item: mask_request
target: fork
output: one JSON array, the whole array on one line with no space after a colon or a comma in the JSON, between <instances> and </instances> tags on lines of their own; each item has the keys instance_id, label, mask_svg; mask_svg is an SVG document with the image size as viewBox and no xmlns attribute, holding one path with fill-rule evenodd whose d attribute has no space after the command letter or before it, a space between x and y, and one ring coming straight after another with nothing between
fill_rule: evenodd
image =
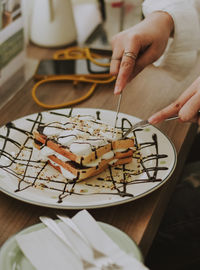
<instances>
[{"instance_id":1,"label":"fork","mask_svg":"<svg viewBox=\"0 0 200 270\"><path fill-rule=\"evenodd\" d=\"M109 257L105 254L101 252L91 245L89 241L87 239L79 229L77 225L73 222L73 220L66 216L62 215L57 215L57 217L61 220L74 232L89 246L93 253L93 255L94 259L103 258L102 263L108 267L108 269L113 270L111 269L118 270L122 269L122 267L117 264Z\"/></svg>"},{"instance_id":2,"label":"fork","mask_svg":"<svg viewBox=\"0 0 200 270\"><path fill-rule=\"evenodd\" d=\"M44 216L41 216L39 217L43 224L44 224L67 245L80 260L85 268L87 268L93 266L100 270L109 270L122 269L120 268L114 268L110 263L106 263L104 262L100 264L95 263L82 258L81 254L76 250L73 248L65 233L63 231L54 220L48 217Z\"/></svg>"},{"instance_id":3,"label":"fork","mask_svg":"<svg viewBox=\"0 0 200 270\"><path fill-rule=\"evenodd\" d=\"M149 120L143 120L141 121L140 121L133 125L123 134L122 138L123 140L126 136L127 137L128 134L139 127L143 127L148 125L151 124L147 121Z\"/></svg>"},{"instance_id":4,"label":"fork","mask_svg":"<svg viewBox=\"0 0 200 270\"><path fill-rule=\"evenodd\" d=\"M139 127L144 127L150 125L149 121L147 120L142 120L133 125L123 134L122 139L123 139L131 132ZM179 117L180 116L176 115L165 119L164 121L168 121L178 119Z\"/></svg>"}]
</instances>

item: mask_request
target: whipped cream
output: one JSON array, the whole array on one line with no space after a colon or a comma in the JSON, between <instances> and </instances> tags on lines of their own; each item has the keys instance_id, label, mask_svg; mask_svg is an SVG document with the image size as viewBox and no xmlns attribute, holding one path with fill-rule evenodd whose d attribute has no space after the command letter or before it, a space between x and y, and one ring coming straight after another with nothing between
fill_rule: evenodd
<instances>
[{"instance_id":1,"label":"whipped cream","mask_svg":"<svg viewBox=\"0 0 200 270\"><path fill-rule=\"evenodd\" d=\"M110 161L109 164L109 165L113 165L114 163L118 161L118 159L114 159Z\"/></svg>"},{"instance_id":2,"label":"whipped cream","mask_svg":"<svg viewBox=\"0 0 200 270\"><path fill-rule=\"evenodd\" d=\"M69 171L65 169L61 166L59 166L62 174L64 177L70 180L72 180L76 179L76 176Z\"/></svg>"},{"instance_id":3,"label":"whipped cream","mask_svg":"<svg viewBox=\"0 0 200 270\"><path fill-rule=\"evenodd\" d=\"M89 167L97 167L101 161L103 159L99 158L95 160L86 164L84 164L84 166Z\"/></svg>"},{"instance_id":4,"label":"whipped cream","mask_svg":"<svg viewBox=\"0 0 200 270\"><path fill-rule=\"evenodd\" d=\"M69 130L73 129L73 124L68 122L67 123L63 123L64 127Z\"/></svg>"},{"instance_id":5,"label":"whipped cream","mask_svg":"<svg viewBox=\"0 0 200 270\"><path fill-rule=\"evenodd\" d=\"M37 148L33 148L33 155L35 158L35 159L39 160L46 161L48 160L48 156L53 154L55 151L46 146L42 147L39 151Z\"/></svg>"},{"instance_id":6,"label":"whipped cream","mask_svg":"<svg viewBox=\"0 0 200 270\"><path fill-rule=\"evenodd\" d=\"M82 143L81 139L80 141L77 141L71 144L70 147L70 151L75 154L81 156L86 156L90 154L91 153L92 153L91 145L88 143Z\"/></svg>"},{"instance_id":7,"label":"whipped cream","mask_svg":"<svg viewBox=\"0 0 200 270\"><path fill-rule=\"evenodd\" d=\"M107 159L105 160L110 159L114 157L114 152L112 151L110 151L108 152L103 155L102 154L102 159Z\"/></svg>"},{"instance_id":8,"label":"whipped cream","mask_svg":"<svg viewBox=\"0 0 200 270\"><path fill-rule=\"evenodd\" d=\"M83 140L83 142L88 143L92 146L96 148L106 145L108 143L104 138L96 137L91 136L91 138L90 136L87 140Z\"/></svg>"},{"instance_id":9,"label":"whipped cream","mask_svg":"<svg viewBox=\"0 0 200 270\"><path fill-rule=\"evenodd\" d=\"M61 124L57 123L53 123L51 124L50 124L44 127L43 132L43 134L50 137L54 136L58 136L60 133L64 128L65 127Z\"/></svg>"},{"instance_id":10,"label":"whipped cream","mask_svg":"<svg viewBox=\"0 0 200 270\"><path fill-rule=\"evenodd\" d=\"M65 169L61 166L59 165L55 162L54 162L51 160L52 165L56 166L57 168L58 166L62 174L66 179L71 180L73 180L77 177L69 171L70 170Z\"/></svg>"},{"instance_id":11,"label":"whipped cream","mask_svg":"<svg viewBox=\"0 0 200 270\"><path fill-rule=\"evenodd\" d=\"M100 135L102 136L109 141L114 141L120 139L121 139L122 135L122 133L118 132L113 132L113 128L109 130L108 129L105 133L102 131L100 131Z\"/></svg>"},{"instance_id":12,"label":"whipped cream","mask_svg":"<svg viewBox=\"0 0 200 270\"><path fill-rule=\"evenodd\" d=\"M69 117L66 121L61 123L54 122L46 125L43 130L44 135L48 137L52 138L62 145L68 148L73 153L79 156L85 156L89 155L93 151L94 151L98 148L107 144L113 141L121 138L122 132L118 130L114 132L114 128L105 123L97 119L93 116L85 115L80 116ZM107 158L105 155L104 159L109 159L109 157L113 157L114 153L109 153Z\"/></svg>"},{"instance_id":13,"label":"whipped cream","mask_svg":"<svg viewBox=\"0 0 200 270\"><path fill-rule=\"evenodd\" d=\"M66 130L62 132L61 132L58 137L58 143L59 143L65 146L70 146L72 142L76 140L77 136L77 133L75 132L70 131L72 130Z\"/></svg>"},{"instance_id":14,"label":"whipped cream","mask_svg":"<svg viewBox=\"0 0 200 270\"><path fill-rule=\"evenodd\" d=\"M69 161L71 160L66 157L60 154L46 146L42 148L40 149L42 150L39 150L35 148L33 148L34 154L35 158L39 160L46 161L49 159L49 156L53 155L57 157L59 159L64 162Z\"/></svg>"},{"instance_id":15,"label":"whipped cream","mask_svg":"<svg viewBox=\"0 0 200 270\"><path fill-rule=\"evenodd\" d=\"M115 152L113 153L122 152L128 151L127 150L127 148L121 148L120 149L116 149L112 150Z\"/></svg>"}]
</instances>

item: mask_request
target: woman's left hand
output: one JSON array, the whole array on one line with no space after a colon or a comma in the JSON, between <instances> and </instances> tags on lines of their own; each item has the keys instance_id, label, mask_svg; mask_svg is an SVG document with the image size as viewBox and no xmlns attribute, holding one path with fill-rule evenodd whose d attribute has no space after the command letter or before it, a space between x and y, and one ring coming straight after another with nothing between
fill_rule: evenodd
<instances>
[{"instance_id":1,"label":"woman's left hand","mask_svg":"<svg viewBox=\"0 0 200 270\"><path fill-rule=\"evenodd\" d=\"M156 113L148 119L151 124L155 124L175 115L179 116L180 121L185 122L197 122L199 126L200 124L199 112L200 108L200 75L180 96L178 99L171 104L160 111Z\"/></svg>"}]
</instances>

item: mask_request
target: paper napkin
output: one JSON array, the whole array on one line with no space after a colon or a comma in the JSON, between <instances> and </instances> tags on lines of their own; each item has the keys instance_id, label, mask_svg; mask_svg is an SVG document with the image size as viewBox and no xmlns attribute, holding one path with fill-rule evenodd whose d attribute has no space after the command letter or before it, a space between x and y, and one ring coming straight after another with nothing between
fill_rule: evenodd
<instances>
[{"instance_id":1,"label":"paper napkin","mask_svg":"<svg viewBox=\"0 0 200 270\"><path fill-rule=\"evenodd\" d=\"M72 249L70 248L52 232L47 228L41 229L25 234L16 236L17 243L24 254L29 260L34 267L38 270L45 270L43 269L53 270L57 269L62 270L80 270L84 269L83 264L79 257L72 250L77 250L82 257L91 262L93 261L93 257L91 249L74 233L62 222L57 223L62 229L68 238L72 246ZM119 248L101 228L95 220L86 210L82 210L75 215L72 219L76 224L88 240L92 246L110 256L113 260L115 262L122 266L124 270L147 270L147 268L140 262L132 256L127 254ZM90 270L95 270L95 267L90 267Z\"/></svg>"},{"instance_id":2,"label":"paper napkin","mask_svg":"<svg viewBox=\"0 0 200 270\"><path fill-rule=\"evenodd\" d=\"M82 270L83 268L82 264L71 250L61 241L48 229L42 229L37 231L26 234L17 236L16 239L19 246L24 254L35 268L38 270L45 270L43 269L53 270L57 269L62 270L70 269L75 270Z\"/></svg>"}]
</instances>

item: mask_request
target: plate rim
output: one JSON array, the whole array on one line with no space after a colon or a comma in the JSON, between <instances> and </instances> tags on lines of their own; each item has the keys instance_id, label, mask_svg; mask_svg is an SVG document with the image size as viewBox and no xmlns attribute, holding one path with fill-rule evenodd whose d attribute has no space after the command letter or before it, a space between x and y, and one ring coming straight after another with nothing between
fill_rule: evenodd
<instances>
[{"instance_id":1,"label":"plate rim","mask_svg":"<svg viewBox=\"0 0 200 270\"><path fill-rule=\"evenodd\" d=\"M167 176L159 184L154 187L135 197L128 198L125 200L115 201L110 203L87 205L70 205L65 205L41 202L38 202L34 200L26 199L22 197L12 193L0 186L0 191L9 196L22 202L24 202L33 205L50 208L57 209L75 210L88 209L96 209L115 206L131 202L146 196L155 191L165 184L168 179L170 178L174 171L176 167L177 163L177 153L174 144L170 138L161 131L161 129L155 126L150 124L150 126L152 126L157 130L168 140L172 147L174 156L174 162L172 166L171 170ZM17 121L22 119L26 117L35 115L39 113L46 113L55 111L74 110L96 110L106 112L114 112L116 111L106 109L94 108L78 108L74 107L76 108L65 108L50 110L43 111L23 116L11 121ZM139 121L141 119L133 115L128 114L123 112L119 112L119 114L123 114L136 119ZM4 125L0 127L1 128L5 126L7 124L4 124Z\"/></svg>"}]
</instances>

